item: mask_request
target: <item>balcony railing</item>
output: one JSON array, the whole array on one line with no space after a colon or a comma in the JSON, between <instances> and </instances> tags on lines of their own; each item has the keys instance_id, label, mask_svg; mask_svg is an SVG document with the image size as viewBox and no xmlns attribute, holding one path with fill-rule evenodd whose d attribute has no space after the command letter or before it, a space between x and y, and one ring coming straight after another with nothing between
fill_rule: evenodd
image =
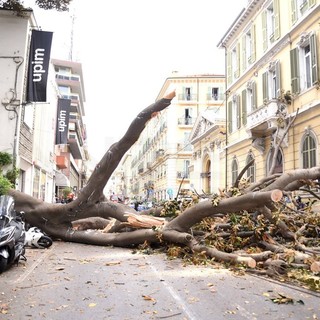
<instances>
[{"instance_id":1,"label":"balcony railing","mask_svg":"<svg viewBox=\"0 0 320 320\"><path fill-rule=\"evenodd\" d=\"M224 100L225 95L221 93L219 94L214 94L208 93L207 96L207 100L211 101L215 101Z\"/></svg>"},{"instance_id":2,"label":"balcony railing","mask_svg":"<svg viewBox=\"0 0 320 320\"><path fill-rule=\"evenodd\" d=\"M276 114L278 110L277 100L270 100L268 103L255 110L249 114L248 113L247 124L247 129L252 130L265 130L269 129L268 121L269 121L276 117Z\"/></svg>"},{"instance_id":3,"label":"balcony railing","mask_svg":"<svg viewBox=\"0 0 320 320\"><path fill-rule=\"evenodd\" d=\"M197 100L197 94L179 94L178 96L178 100L183 101L193 101Z\"/></svg>"},{"instance_id":4,"label":"balcony railing","mask_svg":"<svg viewBox=\"0 0 320 320\"><path fill-rule=\"evenodd\" d=\"M56 78L61 80L65 80L78 81L79 83L80 79L80 76L76 75L72 75L60 74L56 74Z\"/></svg>"},{"instance_id":5,"label":"balcony railing","mask_svg":"<svg viewBox=\"0 0 320 320\"><path fill-rule=\"evenodd\" d=\"M178 118L178 125L193 125L195 121L195 119L190 117L181 117L183 118Z\"/></svg>"}]
</instances>

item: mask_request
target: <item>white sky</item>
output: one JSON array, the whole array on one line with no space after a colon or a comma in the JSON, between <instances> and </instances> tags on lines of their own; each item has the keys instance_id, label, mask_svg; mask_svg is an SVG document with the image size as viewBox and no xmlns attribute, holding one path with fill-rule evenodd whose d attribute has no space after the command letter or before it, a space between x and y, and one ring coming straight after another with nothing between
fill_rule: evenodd
<instances>
[{"instance_id":1,"label":"white sky","mask_svg":"<svg viewBox=\"0 0 320 320\"><path fill-rule=\"evenodd\" d=\"M74 0L68 13L47 12L30 5L32 0L24 2L35 10L35 18L43 31L54 31L51 58L68 59L71 45L71 21L74 13L73 51L73 60L82 62L86 97L85 109L89 151L94 159L99 160L109 147L111 140L115 141L122 137L133 118L144 108L154 102L166 78L170 77L173 71L177 71L181 74L225 74L224 51L216 46L241 11L247 4L249 0L94 0L88 1Z\"/></svg>"}]
</instances>

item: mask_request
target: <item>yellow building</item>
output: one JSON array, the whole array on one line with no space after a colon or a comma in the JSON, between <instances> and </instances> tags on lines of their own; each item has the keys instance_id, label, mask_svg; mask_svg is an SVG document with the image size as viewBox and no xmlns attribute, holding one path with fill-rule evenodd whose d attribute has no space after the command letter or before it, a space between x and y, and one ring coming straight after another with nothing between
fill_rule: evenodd
<instances>
[{"instance_id":1,"label":"yellow building","mask_svg":"<svg viewBox=\"0 0 320 320\"><path fill-rule=\"evenodd\" d=\"M320 104L319 75L319 47L320 33L319 28L320 0L251 0L217 45L226 51L227 90L226 94L227 122L225 155L226 171L226 186L231 186L242 169L254 158L254 163L248 168L246 177L254 181L266 176L273 166L273 172L281 172L299 168L306 168L319 165L320 122L319 120ZM272 163L273 155L277 151L276 162ZM275 148L280 142L280 149Z\"/></svg>"},{"instance_id":2,"label":"yellow building","mask_svg":"<svg viewBox=\"0 0 320 320\"><path fill-rule=\"evenodd\" d=\"M148 122L138 141L134 144L130 150L132 163L131 198L135 197L140 200L153 201L158 201L187 196L193 188L190 169L193 158L193 149L190 143L190 134L200 114L204 111L211 107L223 105L225 88L225 80L224 75L202 75L182 76L174 73L171 77L167 78L158 95L157 100L162 98L166 93L171 91L176 90L176 96L172 101L170 106Z\"/></svg>"}]
</instances>

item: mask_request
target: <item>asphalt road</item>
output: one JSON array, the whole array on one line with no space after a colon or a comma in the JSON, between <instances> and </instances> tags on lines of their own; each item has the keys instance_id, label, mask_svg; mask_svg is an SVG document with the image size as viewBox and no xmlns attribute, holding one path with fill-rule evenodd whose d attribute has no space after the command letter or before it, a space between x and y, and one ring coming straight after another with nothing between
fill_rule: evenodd
<instances>
[{"instance_id":1,"label":"asphalt road","mask_svg":"<svg viewBox=\"0 0 320 320\"><path fill-rule=\"evenodd\" d=\"M92 246L70 243L54 242L53 246L47 250L35 249L27 249L27 262L22 262L0 275L0 319L9 320L31 319L70 320L104 319L139 320L159 319L184 320L257 319L261 320L296 319L320 319L320 294L281 284L267 279L250 276L238 276L227 270L210 267L184 266L180 260L168 260L164 254L146 255L135 253L129 249ZM277 304L270 300L280 295L293 299L293 304Z\"/></svg>"}]
</instances>

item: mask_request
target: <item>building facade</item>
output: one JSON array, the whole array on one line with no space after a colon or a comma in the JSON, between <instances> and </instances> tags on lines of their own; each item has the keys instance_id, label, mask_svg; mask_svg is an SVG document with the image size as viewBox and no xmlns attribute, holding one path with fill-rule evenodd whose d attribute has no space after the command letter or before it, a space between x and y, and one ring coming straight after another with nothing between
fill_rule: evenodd
<instances>
[{"instance_id":1,"label":"building facade","mask_svg":"<svg viewBox=\"0 0 320 320\"><path fill-rule=\"evenodd\" d=\"M68 120L67 127L67 137L65 141L56 141L55 148L56 161L57 167L56 174L58 178L56 182L56 192L59 197L62 190L66 187L70 187L76 196L78 192L86 183L88 167L87 164L89 157L86 141L86 127L84 122L85 110L85 96L84 81L81 63L67 60L51 59L54 70L56 84L58 92L58 96L62 99L70 100Z\"/></svg>"},{"instance_id":2,"label":"building facade","mask_svg":"<svg viewBox=\"0 0 320 320\"><path fill-rule=\"evenodd\" d=\"M131 198L142 200L158 202L164 200L187 197L195 187L191 181L192 174L191 170L194 152L190 139L191 132L199 116L206 110L210 109L220 115L224 114L224 93L225 89L224 76L220 75L201 75L183 76L174 73L171 77L167 78L158 95L157 100L162 98L169 91L176 90L176 97L172 100L171 105L148 122L138 141L133 145L130 151L131 157ZM207 164L206 173L211 172L211 166ZM210 159L214 162L214 156Z\"/></svg>"},{"instance_id":3,"label":"building facade","mask_svg":"<svg viewBox=\"0 0 320 320\"><path fill-rule=\"evenodd\" d=\"M0 152L5 152L11 155L14 161L14 166L19 169L19 177L16 182L16 189L31 195L46 202L55 202L58 188L67 186L74 188L75 192L84 185L87 176L86 172L85 161L88 157L85 144L86 134L85 126L81 120L84 113L84 91L83 82L78 79L82 76L81 65L75 63L71 67L66 61L63 66L72 69L78 78L69 79L70 83L65 79L65 83L61 84L57 75L61 71L55 64L49 63L46 88L46 102L29 101L27 96L30 44L32 37L32 30L40 31L32 10L26 10L22 16L16 15L12 10L0 9L0 97L1 104L0 113ZM79 95L79 102L70 95L71 102L70 119L67 144L56 146L57 120L57 109L60 99L64 97L59 90L59 85L68 84L72 89L70 93Z\"/></svg>"},{"instance_id":4,"label":"building facade","mask_svg":"<svg viewBox=\"0 0 320 320\"><path fill-rule=\"evenodd\" d=\"M320 3L316 0L294 0L290 1L268 0L251 0L217 45L226 52L226 96L227 122L225 155L226 169L226 186L232 186L239 172L247 165L246 179L255 181L269 174L271 170L278 173L294 169L305 168L319 165L319 150L320 127L319 123L320 101L319 78L319 43L320 38L319 23Z\"/></svg>"}]
</instances>

